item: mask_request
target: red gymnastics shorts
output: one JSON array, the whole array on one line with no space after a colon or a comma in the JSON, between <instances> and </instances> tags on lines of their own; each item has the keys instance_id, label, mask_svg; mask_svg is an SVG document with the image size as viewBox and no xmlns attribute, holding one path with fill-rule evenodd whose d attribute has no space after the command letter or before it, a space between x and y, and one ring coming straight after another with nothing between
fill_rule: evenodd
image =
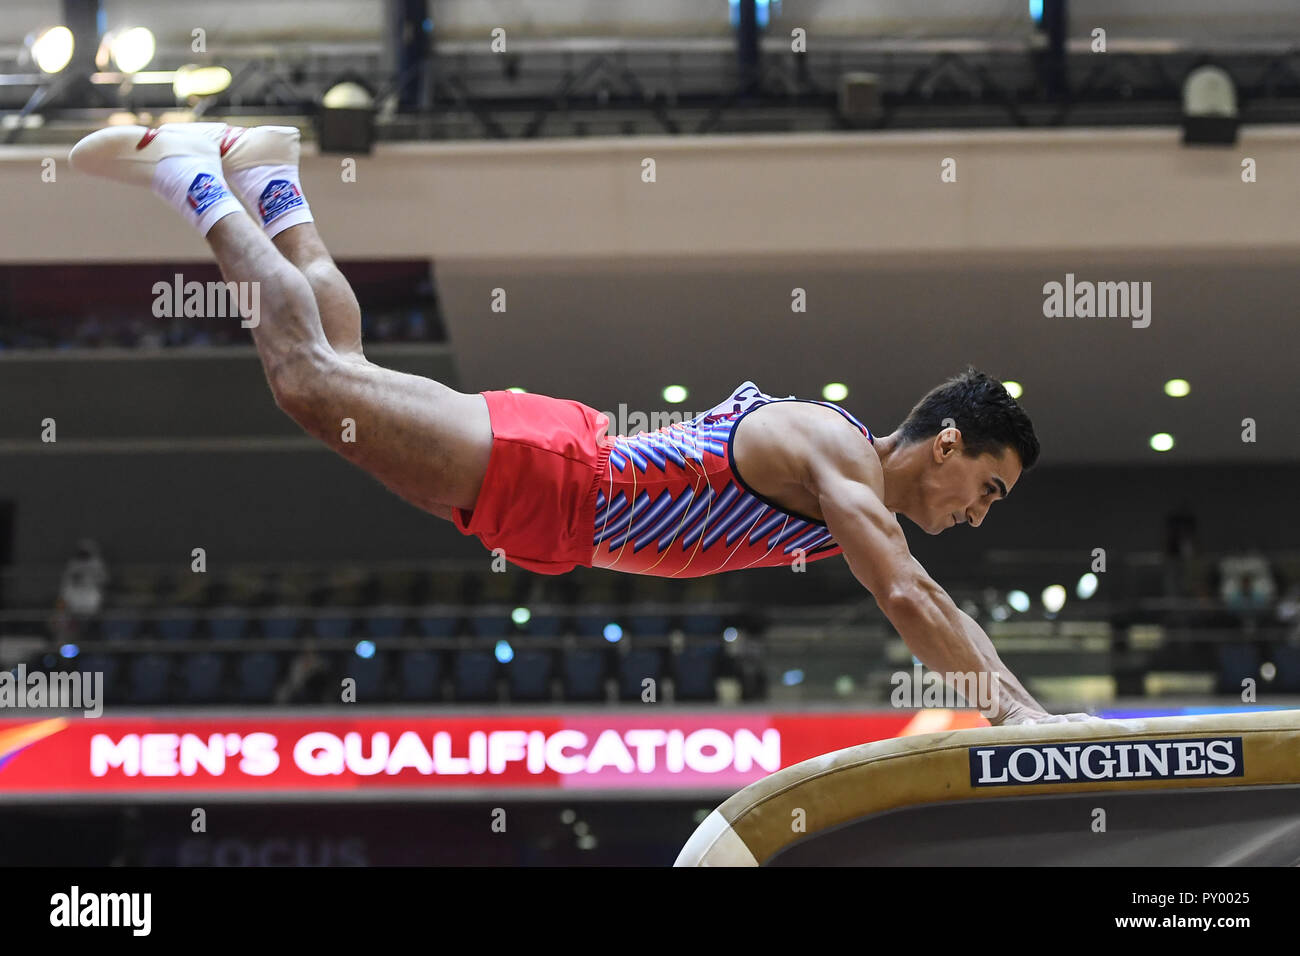
<instances>
[{"instance_id":1,"label":"red gymnastics shorts","mask_svg":"<svg viewBox=\"0 0 1300 956\"><path fill-rule=\"evenodd\" d=\"M604 473L613 441L605 436L610 422L605 414L578 402L528 393L484 391L494 438L483 483L473 510L453 509L453 523L463 534L474 535L490 550L501 548L507 561L540 574L559 574L592 565L594 525L599 476Z\"/></svg>"}]
</instances>

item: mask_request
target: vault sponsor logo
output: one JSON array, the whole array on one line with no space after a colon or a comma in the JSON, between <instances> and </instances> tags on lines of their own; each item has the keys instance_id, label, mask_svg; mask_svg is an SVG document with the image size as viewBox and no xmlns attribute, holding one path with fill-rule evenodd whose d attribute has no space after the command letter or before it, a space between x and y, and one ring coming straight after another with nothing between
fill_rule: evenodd
<instances>
[{"instance_id":1,"label":"vault sponsor logo","mask_svg":"<svg viewBox=\"0 0 1300 956\"><path fill-rule=\"evenodd\" d=\"M130 927L134 936L148 936L151 931L151 893L84 893L74 884L69 893L56 893L51 898L50 925L56 927Z\"/></svg>"},{"instance_id":2,"label":"vault sponsor logo","mask_svg":"<svg viewBox=\"0 0 1300 956\"><path fill-rule=\"evenodd\" d=\"M312 777L395 775L411 769L422 775L500 775L514 762L531 774L588 775L613 767L621 774L752 772L755 766L770 774L782 766L780 731L770 726L758 734L744 727L731 731L705 727L687 733L680 729L606 729L594 736L571 728L552 732L512 730L468 733L468 739L454 741L451 732L436 732L431 740L409 730L392 739L388 732L375 732L365 739L361 733L310 732L298 738L291 749L292 767ZM238 734L128 734L117 740L107 733L91 737L90 769L93 776L193 777L201 770L216 777L237 773L260 778L274 774L282 763L276 735L266 733Z\"/></svg>"},{"instance_id":3,"label":"vault sponsor logo","mask_svg":"<svg viewBox=\"0 0 1300 956\"><path fill-rule=\"evenodd\" d=\"M1014 745L969 748L971 787L981 787L1121 780L1243 777L1242 737L1211 738Z\"/></svg>"}]
</instances>

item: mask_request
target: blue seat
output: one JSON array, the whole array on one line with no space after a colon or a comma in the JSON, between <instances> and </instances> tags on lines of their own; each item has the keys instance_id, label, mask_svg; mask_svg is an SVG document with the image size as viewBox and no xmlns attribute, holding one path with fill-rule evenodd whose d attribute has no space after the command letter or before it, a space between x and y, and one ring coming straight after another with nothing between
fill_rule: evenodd
<instances>
[{"instance_id":1,"label":"blue seat","mask_svg":"<svg viewBox=\"0 0 1300 956\"><path fill-rule=\"evenodd\" d=\"M689 644L674 658L675 697L679 700L715 700L717 696L716 683L721 648L715 644Z\"/></svg>"},{"instance_id":2,"label":"blue seat","mask_svg":"<svg viewBox=\"0 0 1300 956\"><path fill-rule=\"evenodd\" d=\"M369 704L383 701L385 697L385 680L387 668L387 655L378 652L367 659L356 655L349 655L342 667L342 677L349 677L355 680L356 700L358 704Z\"/></svg>"},{"instance_id":3,"label":"blue seat","mask_svg":"<svg viewBox=\"0 0 1300 956\"><path fill-rule=\"evenodd\" d=\"M128 700L134 704L152 704L161 703L166 697L170 665L169 659L161 654L144 654L133 657L128 668Z\"/></svg>"},{"instance_id":4,"label":"blue seat","mask_svg":"<svg viewBox=\"0 0 1300 956\"><path fill-rule=\"evenodd\" d=\"M241 613L230 613L226 612L213 616L208 621L208 633L215 640L236 640L248 637L249 619Z\"/></svg>"},{"instance_id":5,"label":"blue seat","mask_svg":"<svg viewBox=\"0 0 1300 956\"><path fill-rule=\"evenodd\" d=\"M311 624L312 631L319 637L323 639L342 639L350 636L353 626L353 619L349 617L322 617L314 620Z\"/></svg>"},{"instance_id":6,"label":"blue seat","mask_svg":"<svg viewBox=\"0 0 1300 956\"><path fill-rule=\"evenodd\" d=\"M105 616L101 622L101 633L103 638L107 640L129 640L135 637L140 628L140 620L133 616Z\"/></svg>"},{"instance_id":7,"label":"blue seat","mask_svg":"<svg viewBox=\"0 0 1300 956\"><path fill-rule=\"evenodd\" d=\"M402 617L385 615L381 616L367 617L364 623L365 631L368 637L373 640L400 637L405 622Z\"/></svg>"},{"instance_id":8,"label":"blue seat","mask_svg":"<svg viewBox=\"0 0 1300 956\"><path fill-rule=\"evenodd\" d=\"M1221 694L1241 694L1243 678L1252 678L1258 681L1261 658L1258 648L1253 644L1222 644L1216 648L1217 664L1217 692Z\"/></svg>"},{"instance_id":9,"label":"blue seat","mask_svg":"<svg viewBox=\"0 0 1300 956\"><path fill-rule=\"evenodd\" d=\"M1274 648L1271 657L1277 669L1276 676L1272 686L1275 691L1290 694L1300 694L1300 647L1289 645L1282 645Z\"/></svg>"},{"instance_id":10,"label":"blue seat","mask_svg":"<svg viewBox=\"0 0 1300 956\"><path fill-rule=\"evenodd\" d=\"M423 650L404 651L398 659L399 673L398 698L403 701L436 701L442 698L443 661L441 655L434 652Z\"/></svg>"},{"instance_id":11,"label":"blue seat","mask_svg":"<svg viewBox=\"0 0 1300 956\"><path fill-rule=\"evenodd\" d=\"M512 622L509 616L498 614L475 614L469 619L470 631L474 636L486 638L498 638L505 637L510 631Z\"/></svg>"},{"instance_id":12,"label":"blue seat","mask_svg":"<svg viewBox=\"0 0 1300 956\"><path fill-rule=\"evenodd\" d=\"M656 683L656 700L662 700L662 689L663 665L662 654L658 649L643 648L632 650L620 656L618 670L618 683L620 699L627 701L639 701L643 692L642 681L648 678L654 679Z\"/></svg>"},{"instance_id":13,"label":"blue seat","mask_svg":"<svg viewBox=\"0 0 1300 956\"><path fill-rule=\"evenodd\" d=\"M511 699L517 701L544 701L551 699L551 689L550 682L554 667L552 653L541 650L526 649L517 651L508 668L510 693Z\"/></svg>"},{"instance_id":14,"label":"blue seat","mask_svg":"<svg viewBox=\"0 0 1300 956\"><path fill-rule=\"evenodd\" d=\"M563 687L566 700L579 701L605 701L606 657L601 651L593 649L574 649L565 653L563 660Z\"/></svg>"},{"instance_id":15,"label":"blue seat","mask_svg":"<svg viewBox=\"0 0 1300 956\"><path fill-rule=\"evenodd\" d=\"M700 636L720 636L723 628L723 620L721 615L709 613L694 613L683 615L683 629L687 635Z\"/></svg>"},{"instance_id":16,"label":"blue seat","mask_svg":"<svg viewBox=\"0 0 1300 956\"><path fill-rule=\"evenodd\" d=\"M529 635L541 637L555 637L561 633L561 619L555 615L533 615L524 629Z\"/></svg>"},{"instance_id":17,"label":"blue seat","mask_svg":"<svg viewBox=\"0 0 1300 956\"><path fill-rule=\"evenodd\" d=\"M637 614L629 617L629 624L634 635L641 636L662 636L668 634L670 627L670 617L666 614Z\"/></svg>"},{"instance_id":18,"label":"blue seat","mask_svg":"<svg viewBox=\"0 0 1300 956\"><path fill-rule=\"evenodd\" d=\"M191 617L167 617L159 619L156 624L157 630L160 637L165 640L187 640L193 637L195 629L195 620Z\"/></svg>"},{"instance_id":19,"label":"blue seat","mask_svg":"<svg viewBox=\"0 0 1300 956\"><path fill-rule=\"evenodd\" d=\"M611 622L609 616L602 616L582 615L574 618L574 632L581 637L603 637L605 626Z\"/></svg>"},{"instance_id":20,"label":"blue seat","mask_svg":"<svg viewBox=\"0 0 1300 956\"><path fill-rule=\"evenodd\" d=\"M104 694L111 702L121 699L117 682L120 674L121 662L120 656L91 653L79 656L77 660L77 669L82 673L98 673L102 674Z\"/></svg>"},{"instance_id":21,"label":"blue seat","mask_svg":"<svg viewBox=\"0 0 1300 956\"><path fill-rule=\"evenodd\" d=\"M293 615L274 615L261 618L261 628L263 636L268 639L283 640L291 639L296 636L301 624L301 618Z\"/></svg>"},{"instance_id":22,"label":"blue seat","mask_svg":"<svg viewBox=\"0 0 1300 956\"><path fill-rule=\"evenodd\" d=\"M183 703L211 703L220 700L224 673L225 656L209 652L203 652L186 656L180 668L181 684L181 698Z\"/></svg>"},{"instance_id":23,"label":"blue seat","mask_svg":"<svg viewBox=\"0 0 1300 956\"><path fill-rule=\"evenodd\" d=\"M494 655L485 651L463 651L457 655L453 669L453 682L456 699L460 701L483 702L494 701L497 695L496 688L496 679L497 662Z\"/></svg>"},{"instance_id":24,"label":"blue seat","mask_svg":"<svg viewBox=\"0 0 1300 956\"><path fill-rule=\"evenodd\" d=\"M421 636L432 638L450 637L456 634L459 622L457 618L446 616L421 616L416 619L417 629Z\"/></svg>"},{"instance_id":25,"label":"blue seat","mask_svg":"<svg viewBox=\"0 0 1300 956\"><path fill-rule=\"evenodd\" d=\"M263 651L240 654L236 667L236 698L242 703L272 703L279 676L279 661L273 654Z\"/></svg>"}]
</instances>

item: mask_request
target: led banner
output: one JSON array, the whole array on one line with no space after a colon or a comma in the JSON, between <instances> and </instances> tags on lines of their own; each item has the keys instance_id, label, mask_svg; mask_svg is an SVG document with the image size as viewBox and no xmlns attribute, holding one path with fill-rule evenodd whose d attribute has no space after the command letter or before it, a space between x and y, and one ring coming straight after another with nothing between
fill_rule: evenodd
<instances>
[{"instance_id":1,"label":"led banner","mask_svg":"<svg viewBox=\"0 0 1300 956\"><path fill-rule=\"evenodd\" d=\"M948 710L904 710L798 713L713 710L634 716L626 711L607 714L308 717L288 715L214 717L156 716L28 720L0 719L0 799L43 794L126 796L133 794L353 794L400 793L415 799L471 790L578 792L703 790L734 791L777 770L816 756L868 741L988 724L977 712Z\"/></svg>"}]
</instances>

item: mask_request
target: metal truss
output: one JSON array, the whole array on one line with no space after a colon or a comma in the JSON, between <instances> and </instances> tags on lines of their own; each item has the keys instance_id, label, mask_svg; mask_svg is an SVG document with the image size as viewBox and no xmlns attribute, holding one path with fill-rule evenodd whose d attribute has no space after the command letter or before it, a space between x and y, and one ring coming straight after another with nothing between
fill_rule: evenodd
<instances>
[{"instance_id":1,"label":"metal truss","mask_svg":"<svg viewBox=\"0 0 1300 956\"><path fill-rule=\"evenodd\" d=\"M399 76L385 69L383 51L376 45L307 46L235 50L217 58L236 75L229 90L197 105L197 113L311 117L325 89L344 78L360 81L377 94L380 140L568 137L590 135L653 135L870 129L1155 125L1180 123L1183 79L1192 68L1211 62L1227 70L1236 83L1243 123L1300 122L1300 43L1221 47L1163 42L1130 43L1101 54L1072 43L1064 60L1065 84L1059 96L1046 93L1047 50L1032 37L1013 41L844 41L812 44L807 53L793 53L784 40L764 40L756 72L741 70L733 43L726 39L516 41L506 53L490 53L484 43L437 45L428 59ZM6 74L0 62L0 115L9 141L39 140L45 127L95 126L112 110L160 112L178 107L166 84L127 83L110 73L75 80ZM854 121L839 112L840 78L851 71L876 76L880 110Z\"/></svg>"}]
</instances>

